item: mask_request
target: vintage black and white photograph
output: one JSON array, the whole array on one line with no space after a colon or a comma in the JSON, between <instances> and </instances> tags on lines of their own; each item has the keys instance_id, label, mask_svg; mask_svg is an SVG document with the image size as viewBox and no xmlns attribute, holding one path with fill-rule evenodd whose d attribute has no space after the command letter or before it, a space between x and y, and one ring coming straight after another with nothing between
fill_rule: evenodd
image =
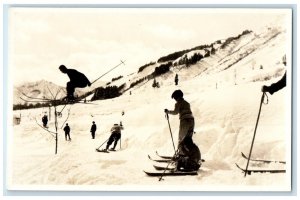
<instances>
[{"instance_id":1,"label":"vintage black and white photograph","mask_svg":"<svg viewBox=\"0 0 300 200\"><path fill-rule=\"evenodd\" d=\"M55 6L51 7L9 6L8 11L8 91L9 113L7 129L7 190L97 191L291 191L292 137L291 117L292 73L292 8L227 8L174 8L127 7L122 8Z\"/></svg>"}]
</instances>

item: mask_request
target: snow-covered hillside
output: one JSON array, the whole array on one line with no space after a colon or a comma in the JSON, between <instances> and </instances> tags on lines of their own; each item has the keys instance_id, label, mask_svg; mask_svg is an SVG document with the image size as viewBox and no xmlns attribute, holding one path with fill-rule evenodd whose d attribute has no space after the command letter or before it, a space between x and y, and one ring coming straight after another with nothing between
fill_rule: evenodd
<instances>
[{"instance_id":1,"label":"snow-covered hillside","mask_svg":"<svg viewBox=\"0 0 300 200\"><path fill-rule=\"evenodd\" d=\"M53 83L49 81L44 80L40 80L40 81L25 83L21 85L17 86L14 87L13 94L13 103L14 105L18 104L22 104L27 103L23 100L34 100L32 99L28 99L26 96L34 97L35 98L40 98L53 99L52 95L56 95L57 92L60 91L57 97L55 98L59 99L62 98L66 96L66 92L65 87L60 86ZM105 83L101 81L98 81L97 83L90 87L84 88L76 88L75 93L75 95L80 96L96 88L104 85ZM28 103L36 104L36 102L27 102Z\"/></svg>"},{"instance_id":2,"label":"snow-covered hillside","mask_svg":"<svg viewBox=\"0 0 300 200\"><path fill-rule=\"evenodd\" d=\"M52 91L64 90L64 88L53 83L45 80L41 80L41 81L27 83L17 86L14 87L13 98L13 104L22 104L26 103L20 98L26 99L22 93L35 98L52 98L51 94L49 91L50 87Z\"/></svg>"},{"instance_id":3,"label":"snow-covered hillside","mask_svg":"<svg viewBox=\"0 0 300 200\"><path fill-rule=\"evenodd\" d=\"M249 153L262 94L260 86L270 84L280 79L285 70L290 69L290 61L286 68L282 63L282 57L287 54L288 38L286 31L275 28L270 28L261 33L253 33L243 36L223 49L218 49L216 53L188 67L180 66L172 67L171 71L157 78L161 88L152 88L152 81L146 81L128 90L118 98L95 101L91 104L76 104L67 106L58 120L58 152L55 156L55 140L49 133L37 125L35 118L39 123L44 112L48 112L48 108L14 111L14 113L22 116L20 125L11 126L12 130L8 133L9 141L8 184L11 189L30 189L105 190L125 190L222 191L252 190L265 191L286 191L291 189L291 163L290 94L289 78L287 87L272 95L268 95L268 104L263 104L252 154L252 158L279 160L285 160L288 164L262 164L258 166L250 164L251 168L287 169L287 173L271 174L253 174L245 178L235 164L246 167L246 160L241 157L241 152ZM164 108L173 109L175 102L170 96L175 89L181 89L184 93L184 98L190 103L195 120L194 142L198 145L205 161L196 176L166 177L160 182L155 178L146 176L143 170L153 170L153 162L148 159L147 155L155 156L156 150L162 154L172 155L174 152L168 124L164 112ZM108 153L99 153L94 150L108 139L112 125L121 121L124 127L119 151ZM170 116L170 122L175 143L177 142L179 123L178 116ZM127 82L133 81L149 74L154 69L150 67L127 78ZM65 141L62 127L65 122L70 124L72 142ZM90 128L94 120L98 127L95 140L91 140ZM49 124L49 130L55 131L53 112ZM179 76L179 86L173 85L176 72ZM121 84L124 78L115 82Z\"/></svg>"}]
</instances>

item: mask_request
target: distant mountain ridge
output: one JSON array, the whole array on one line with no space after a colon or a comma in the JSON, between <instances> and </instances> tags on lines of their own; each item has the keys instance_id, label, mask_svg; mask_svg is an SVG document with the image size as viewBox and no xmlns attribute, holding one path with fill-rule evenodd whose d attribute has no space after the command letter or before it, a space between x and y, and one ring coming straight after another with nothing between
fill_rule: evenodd
<instances>
[{"instance_id":1,"label":"distant mountain ridge","mask_svg":"<svg viewBox=\"0 0 300 200\"><path fill-rule=\"evenodd\" d=\"M14 105L17 104L22 104L26 103L19 97L24 97L23 93L24 94L28 96L36 98L40 98L53 99L51 92L55 95L59 90L61 94L57 97L60 98L62 94L65 94L65 88L48 81L44 80L39 80L41 81L32 82L28 82L18 86L14 87L14 93L13 91L14 99L13 101Z\"/></svg>"},{"instance_id":2,"label":"distant mountain ridge","mask_svg":"<svg viewBox=\"0 0 300 200\"><path fill-rule=\"evenodd\" d=\"M256 33L250 30L245 30L239 35L216 41L210 44L205 44L189 49L178 51L162 57L155 61L153 61L140 67L137 72L125 77L120 78L111 84L120 88L120 93L139 88L142 86L155 79L163 82L173 80L176 73L180 73L180 80L189 79L197 76L217 74L218 73L227 70L231 70L233 75L231 76L236 76L237 71L240 73L248 68L252 68L253 72L252 77L244 77L242 81L248 81L267 80L273 77L281 76L284 70L283 65L274 66L274 60L278 60L276 65L278 64L286 52L282 43L285 37L285 31L280 27L273 26L275 27L266 27L261 32ZM267 64L263 57L270 54L270 52L273 52ZM95 95L92 100L103 99L103 96L99 96ZM255 69L263 68L267 70L255 71ZM273 62L274 67L270 66ZM95 91L97 95L97 89Z\"/></svg>"},{"instance_id":3,"label":"distant mountain ridge","mask_svg":"<svg viewBox=\"0 0 300 200\"><path fill-rule=\"evenodd\" d=\"M238 70L242 71L246 67L257 68L265 52L276 52L271 59L278 60L286 53L283 50L281 42L285 36L285 31L278 27L266 27L264 31L258 33L248 30L244 31L239 35L216 41L210 44L205 44L188 49L175 52L165 56L160 57L157 61L153 61L138 68L137 72L126 76L120 76L105 84L99 82L95 85L82 89L76 89L77 96L87 95L87 91L91 94L93 100L104 99L106 97L113 98L135 88L139 88L148 82L157 79L159 82L167 79L173 79L176 73L181 73L180 80L208 74L214 74L226 70ZM25 102L20 100L22 93L37 98L52 98L49 88L54 93L61 89L61 94L66 94L65 88L44 80L36 82L27 83L14 89L14 104ZM247 77L247 80L243 78L246 81L254 81L262 79L261 75L269 77L274 76L280 76L282 73L282 69L278 69L267 66L267 71L256 71L252 78ZM111 88L116 95L112 97L106 93L111 93ZM270 65L272 62L266 63L264 61L259 65ZM106 91L102 89L108 87Z\"/></svg>"}]
</instances>

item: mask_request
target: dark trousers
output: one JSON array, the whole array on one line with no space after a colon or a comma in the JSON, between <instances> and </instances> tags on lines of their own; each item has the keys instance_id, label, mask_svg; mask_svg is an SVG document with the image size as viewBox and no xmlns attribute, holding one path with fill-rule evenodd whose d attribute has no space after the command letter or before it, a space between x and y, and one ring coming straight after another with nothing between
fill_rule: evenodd
<instances>
[{"instance_id":1,"label":"dark trousers","mask_svg":"<svg viewBox=\"0 0 300 200\"><path fill-rule=\"evenodd\" d=\"M114 142L114 145L113 150L115 148L118 142L118 141L121 137L121 133L115 132L113 133L112 133L107 143L106 149L108 149L110 145Z\"/></svg>"},{"instance_id":2,"label":"dark trousers","mask_svg":"<svg viewBox=\"0 0 300 200\"><path fill-rule=\"evenodd\" d=\"M71 82L67 82L67 86L66 88L67 92L67 96L72 97L74 96L75 88L83 88L87 86L87 83L75 82L69 81Z\"/></svg>"},{"instance_id":3,"label":"dark trousers","mask_svg":"<svg viewBox=\"0 0 300 200\"><path fill-rule=\"evenodd\" d=\"M92 139L95 139L95 131L91 131Z\"/></svg>"},{"instance_id":4,"label":"dark trousers","mask_svg":"<svg viewBox=\"0 0 300 200\"><path fill-rule=\"evenodd\" d=\"M71 140L70 135L70 133L66 132L65 132L65 140L69 140L67 139L68 137L70 141Z\"/></svg>"}]
</instances>

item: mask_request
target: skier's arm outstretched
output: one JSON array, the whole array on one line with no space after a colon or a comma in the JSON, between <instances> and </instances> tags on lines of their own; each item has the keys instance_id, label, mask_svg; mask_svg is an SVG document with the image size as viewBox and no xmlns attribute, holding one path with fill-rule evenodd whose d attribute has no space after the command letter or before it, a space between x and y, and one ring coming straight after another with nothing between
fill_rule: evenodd
<instances>
[{"instance_id":1,"label":"skier's arm outstretched","mask_svg":"<svg viewBox=\"0 0 300 200\"><path fill-rule=\"evenodd\" d=\"M175 110L171 110L165 109L165 113L172 114L173 115L177 115L179 112L179 107L178 103L176 103L174 109Z\"/></svg>"},{"instance_id":2,"label":"skier's arm outstretched","mask_svg":"<svg viewBox=\"0 0 300 200\"><path fill-rule=\"evenodd\" d=\"M274 93L278 91L286 86L286 71L284 75L278 82L272 84L269 86L264 85L262 88L262 92L268 92L272 95Z\"/></svg>"}]
</instances>

